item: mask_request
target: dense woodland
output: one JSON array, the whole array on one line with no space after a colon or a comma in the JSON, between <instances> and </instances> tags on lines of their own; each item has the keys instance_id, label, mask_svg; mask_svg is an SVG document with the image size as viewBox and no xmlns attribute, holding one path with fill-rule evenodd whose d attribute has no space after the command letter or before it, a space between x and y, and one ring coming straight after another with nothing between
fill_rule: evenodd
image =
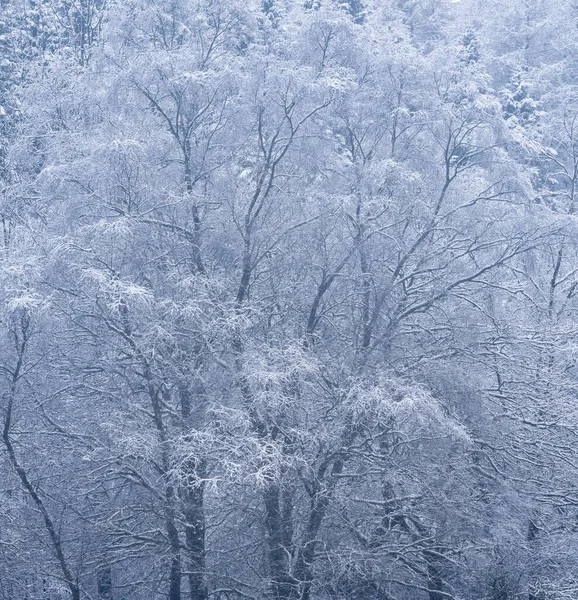
<instances>
[{"instance_id":1,"label":"dense woodland","mask_svg":"<svg viewBox=\"0 0 578 600\"><path fill-rule=\"evenodd\" d=\"M0 0L0 596L4 600L576 600L578 591L578 3L565 0Z\"/></svg>"}]
</instances>

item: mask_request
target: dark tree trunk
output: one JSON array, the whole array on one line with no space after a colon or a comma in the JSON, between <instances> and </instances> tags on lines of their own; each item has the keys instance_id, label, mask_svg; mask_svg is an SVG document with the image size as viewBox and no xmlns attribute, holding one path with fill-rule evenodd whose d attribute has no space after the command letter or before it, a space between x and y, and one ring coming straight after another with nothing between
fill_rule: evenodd
<instances>
[{"instance_id":1,"label":"dark tree trunk","mask_svg":"<svg viewBox=\"0 0 578 600\"><path fill-rule=\"evenodd\" d=\"M169 580L169 600L181 600L181 579L182 575L180 551L180 545L178 532L174 524L174 520L169 517L167 519L167 532L171 549L171 558Z\"/></svg>"},{"instance_id":2,"label":"dark tree trunk","mask_svg":"<svg viewBox=\"0 0 578 600\"><path fill-rule=\"evenodd\" d=\"M279 485L271 482L265 490L263 496L265 508L265 521L267 532L267 542L272 594L275 600L289 600L296 597L296 591L295 582L289 572L290 548L285 547L285 538L286 538L283 515L281 504L281 494Z\"/></svg>"},{"instance_id":3,"label":"dark tree trunk","mask_svg":"<svg viewBox=\"0 0 578 600\"><path fill-rule=\"evenodd\" d=\"M206 467L204 461L199 464L190 466L194 474L190 482L183 494L185 523L185 539L187 554L187 567L191 600L206 600L208 596L204 580L205 568L205 533L204 496L204 482Z\"/></svg>"},{"instance_id":4,"label":"dark tree trunk","mask_svg":"<svg viewBox=\"0 0 578 600\"><path fill-rule=\"evenodd\" d=\"M112 574L112 570L110 566L103 566L98 569L97 574L97 586L98 596L100 600L113 600Z\"/></svg>"},{"instance_id":5,"label":"dark tree trunk","mask_svg":"<svg viewBox=\"0 0 578 600\"><path fill-rule=\"evenodd\" d=\"M205 580L205 558L206 554L205 539L206 532L204 506L204 493L207 465L203 458L197 459L192 457L185 466L185 483L179 489L185 521L184 528L185 532L186 570L188 574L190 600L206 600L208 596ZM192 394L186 385L181 386L180 393L182 418L184 429L197 427L204 422L205 392L202 382L197 382L195 393L196 403L193 411ZM200 367L200 359L196 367ZM197 423L193 422L195 415Z\"/></svg>"}]
</instances>

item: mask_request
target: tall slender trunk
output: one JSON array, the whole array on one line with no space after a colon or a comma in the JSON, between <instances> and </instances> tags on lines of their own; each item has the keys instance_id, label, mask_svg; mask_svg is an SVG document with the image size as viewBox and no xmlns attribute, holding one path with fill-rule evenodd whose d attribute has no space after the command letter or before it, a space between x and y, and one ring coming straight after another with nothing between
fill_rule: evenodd
<instances>
[{"instance_id":1,"label":"tall slender trunk","mask_svg":"<svg viewBox=\"0 0 578 600\"><path fill-rule=\"evenodd\" d=\"M173 484L167 479L164 494L164 507L165 525L169 544L170 558L169 581L169 600L181 600L181 580L182 576L181 553L181 545L176 524L176 498ZM159 391L155 386L147 363L145 363L145 377L148 383L148 389L153 409L154 419L161 445L161 459L162 473L165 478L170 478L170 459L167 444L168 440L166 428L163 419L162 408L159 398Z\"/></svg>"},{"instance_id":2,"label":"tall slender trunk","mask_svg":"<svg viewBox=\"0 0 578 600\"><path fill-rule=\"evenodd\" d=\"M373 324L371 314L371 305L372 275L365 245L366 237L365 216L363 213L363 198L362 193L358 190L357 195L356 220L356 226L357 230L355 243L359 256L362 279L361 284L361 341L362 365L364 362L368 351L371 344Z\"/></svg>"},{"instance_id":3,"label":"tall slender trunk","mask_svg":"<svg viewBox=\"0 0 578 600\"><path fill-rule=\"evenodd\" d=\"M186 462L184 482L179 491L181 499L184 518L185 544L185 569L188 575L190 600L207 600L208 594L205 582L206 558L206 531L204 505L204 495L207 464L204 458L193 457ZM188 385L182 385L180 389L181 413L186 437L188 433L188 428L198 428L204 420L205 389L201 382L197 380L195 393L192 395ZM194 412L198 418L198 423L192 422ZM193 396L196 400L195 412L192 405ZM201 362L199 359L196 366L200 367Z\"/></svg>"},{"instance_id":4,"label":"tall slender trunk","mask_svg":"<svg viewBox=\"0 0 578 600\"><path fill-rule=\"evenodd\" d=\"M183 493L185 524L185 545L187 553L186 568L188 575L190 595L191 600L206 600L208 596L204 578L205 574L205 532L204 495L204 481L206 474L206 465L204 460L190 466L195 479L190 481Z\"/></svg>"},{"instance_id":5,"label":"tall slender trunk","mask_svg":"<svg viewBox=\"0 0 578 600\"><path fill-rule=\"evenodd\" d=\"M270 482L263 493L265 512L265 523L267 531L267 550L269 562L272 595L275 600L289 600L296 597L295 580L291 577L289 569L291 550L285 545L286 539L280 487L276 482Z\"/></svg>"},{"instance_id":6,"label":"tall slender trunk","mask_svg":"<svg viewBox=\"0 0 578 600\"><path fill-rule=\"evenodd\" d=\"M162 474L166 480L164 494L164 508L165 524L169 545L170 557L169 580L169 593L168 600L181 600L181 581L182 577L181 546L178 530L176 524L176 496L174 486L170 479L170 472L171 462L169 453L167 428L164 421L163 408L160 395L164 395L168 405L169 395L167 387L162 383L157 385L149 364L140 351L131 336L131 331L128 321L128 313L125 308L124 314L125 318L125 334L137 356L141 359L148 392L153 412L153 420L155 424L159 441L161 445L161 460Z\"/></svg>"},{"instance_id":7,"label":"tall slender trunk","mask_svg":"<svg viewBox=\"0 0 578 600\"><path fill-rule=\"evenodd\" d=\"M190 140L188 139L181 144L183 154L184 166L185 187L191 201L191 208L193 219L193 231L194 237L192 250L193 254L192 258L194 267L196 273L202 275L206 273L202 255L200 242L201 238L201 217L198 206L193 194L194 188L194 184L193 175L191 170L190 155L191 151L190 146Z\"/></svg>"},{"instance_id":8,"label":"tall slender trunk","mask_svg":"<svg viewBox=\"0 0 578 600\"><path fill-rule=\"evenodd\" d=\"M165 507L165 522L170 549L169 592L168 600L181 600L181 582L182 576L181 553L181 546L175 517L174 504L175 504L174 491L172 485L168 484L165 493L166 502Z\"/></svg>"}]
</instances>

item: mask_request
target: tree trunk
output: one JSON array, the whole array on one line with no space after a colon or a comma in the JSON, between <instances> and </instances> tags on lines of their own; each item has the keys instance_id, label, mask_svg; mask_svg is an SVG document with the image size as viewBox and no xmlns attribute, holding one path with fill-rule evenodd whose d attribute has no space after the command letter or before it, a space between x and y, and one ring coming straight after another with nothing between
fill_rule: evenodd
<instances>
[{"instance_id":1,"label":"tree trunk","mask_svg":"<svg viewBox=\"0 0 578 600\"><path fill-rule=\"evenodd\" d=\"M170 516L167 516L166 522L167 532L169 540L171 552L171 558L169 580L169 595L168 600L181 600L181 579L182 575L180 551L180 545L178 533L173 520Z\"/></svg>"},{"instance_id":2,"label":"tree trunk","mask_svg":"<svg viewBox=\"0 0 578 600\"><path fill-rule=\"evenodd\" d=\"M97 572L97 586L98 596L99 600L113 600L112 575L112 569L109 565L100 567Z\"/></svg>"},{"instance_id":3,"label":"tree trunk","mask_svg":"<svg viewBox=\"0 0 578 600\"><path fill-rule=\"evenodd\" d=\"M205 580L205 536L206 532L204 506L204 491L207 465L204 458L197 459L192 457L185 466L185 483L179 490L182 502L182 508L185 519L184 529L185 533L186 567L189 583L189 592L191 600L206 600L208 596ZM195 397L197 401L193 412L192 395L186 384L180 387L181 412L185 430L190 427L198 427L204 420L205 391L201 381L197 381ZM194 412L197 412L197 423L192 422ZM200 359L196 367L200 367Z\"/></svg>"},{"instance_id":4,"label":"tree trunk","mask_svg":"<svg viewBox=\"0 0 578 600\"><path fill-rule=\"evenodd\" d=\"M289 600L296 597L296 590L295 581L290 575L289 570L290 548L285 547L285 532L284 521L281 506L281 496L279 484L270 483L266 488L263 494L265 509L265 522L267 530L267 543L272 595L275 600Z\"/></svg>"},{"instance_id":5,"label":"tree trunk","mask_svg":"<svg viewBox=\"0 0 578 600\"><path fill-rule=\"evenodd\" d=\"M206 467L205 462L201 460L200 464L190 466L193 476L189 484L183 493L185 524L185 541L187 553L187 567L191 600L206 600L208 596L204 580L205 566L205 533L204 496L204 480L206 473Z\"/></svg>"}]
</instances>

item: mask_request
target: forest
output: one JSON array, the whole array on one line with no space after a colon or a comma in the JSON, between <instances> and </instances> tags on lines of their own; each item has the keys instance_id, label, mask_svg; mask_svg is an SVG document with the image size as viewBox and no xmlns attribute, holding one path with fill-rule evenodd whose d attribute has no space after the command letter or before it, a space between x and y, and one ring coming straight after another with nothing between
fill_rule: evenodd
<instances>
[{"instance_id":1,"label":"forest","mask_svg":"<svg viewBox=\"0 0 578 600\"><path fill-rule=\"evenodd\" d=\"M576 600L578 596L578 190L578 3L573 0L0 0L0 600Z\"/></svg>"}]
</instances>

